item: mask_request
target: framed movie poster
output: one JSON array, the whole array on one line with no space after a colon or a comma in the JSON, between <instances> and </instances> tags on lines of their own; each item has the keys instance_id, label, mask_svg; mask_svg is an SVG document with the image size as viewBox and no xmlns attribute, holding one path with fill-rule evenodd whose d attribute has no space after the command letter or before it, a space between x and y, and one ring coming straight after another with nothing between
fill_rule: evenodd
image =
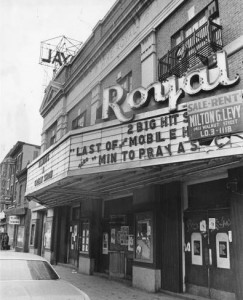
<instances>
[{"instance_id":1,"label":"framed movie poster","mask_svg":"<svg viewBox=\"0 0 243 300\"><path fill-rule=\"evenodd\" d=\"M44 246L46 249L50 249L51 247L51 239L52 223L52 218L48 219L47 217L45 224L44 231Z\"/></svg>"},{"instance_id":2,"label":"framed movie poster","mask_svg":"<svg viewBox=\"0 0 243 300\"><path fill-rule=\"evenodd\" d=\"M103 241L102 254L108 254L108 233L103 233Z\"/></svg>"},{"instance_id":3,"label":"framed movie poster","mask_svg":"<svg viewBox=\"0 0 243 300\"><path fill-rule=\"evenodd\" d=\"M136 224L135 251L135 259L137 260L149 262L153 262L153 238L152 233L153 231L152 214L151 212L147 212L143 213L140 213L136 215Z\"/></svg>"}]
</instances>

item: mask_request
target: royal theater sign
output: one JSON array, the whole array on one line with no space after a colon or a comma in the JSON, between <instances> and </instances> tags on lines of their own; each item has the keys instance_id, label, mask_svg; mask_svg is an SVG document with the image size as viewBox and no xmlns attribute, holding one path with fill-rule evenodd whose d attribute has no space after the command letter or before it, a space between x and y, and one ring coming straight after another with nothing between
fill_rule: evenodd
<instances>
[{"instance_id":1,"label":"royal theater sign","mask_svg":"<svg viewBox=\"0 0 243 300\"><path fill-rule=\"evenodd\" d=\"M138 88L127 94L123 88L119 85L113 86L104 90L103 99L103 112L102 119L108 119L111 109L119 121L123 122L130 122L134 117L134 111L146 105L150 98L151 92L154 94L154 101L160 103L168 101L168 112L173 112L178 110L178 102L185 94L194 95L202 91L210 91L221 85L222 86L231 86L239 81L239 77L238 75L231 81L228 76L227 57L225 51L220 51L216 53L217 67L209 70L207 66L188 72L184 77L180 78L173 76L169 77L166 82L161 83L157 82L153 84L146 89L142 87ZM123 113L122 106L123 102L127 103L130 109L129 116ZM114 91L116 95L115 102L110 96L112 91Z\"/></svg>"},{"instance_id":2,"label":"royal theater sign","mask_svg":"<svg viewBox=\"0 0 243 300\"><path fill-rule=\"evenodd\" d=\"M200 91L210 91L220 85L229 86L236 83L239 79L238 75L233 81L228 78L226 55L224 51L217 53L218 64L215 69L209 71L206 67L189 73L185 77L178 79L174 76L168 79L166 83L156 83L145 89L140 87L128 94L118 85L104 90L103 119L109 119L111 109L118 120L110 121L70 132L53 148L42 155L40 159L33 163L28 170L27 194L33 191L67 177L71 176L154 165L197 160L238 154L242 154L243 140L243 113L242 90L238 90L186 103L179 104L178 100L186 93L192 95L196 94ZM151 88L153 90L154 100L162 103L168 100L168 107L134 115L134 111L144 106L150 99ZM116 98L111 101L111 90L116 91ZM128 109L124 112L123 107L125 102ZM198 83L195 87L192 83L197 79ZM207 137L207 143L200 142Z\"/></svg>"}]
</instances>

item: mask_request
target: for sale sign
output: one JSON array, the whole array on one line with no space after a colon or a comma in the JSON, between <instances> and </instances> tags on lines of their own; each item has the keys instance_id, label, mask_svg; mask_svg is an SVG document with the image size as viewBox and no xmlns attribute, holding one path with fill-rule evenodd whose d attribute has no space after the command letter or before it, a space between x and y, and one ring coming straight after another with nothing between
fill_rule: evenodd
<instances>
[{"instance_id":1,"label":"for sale sign","mask_svg":"<svg viewBox=\"0 0 243 300\"><path fill-rule=\"evenodd\" d=\"M188 103L187 107L188 111L189 127L189 135L191 140L195 140L212 137L220 135L226 135L242 131L243 129L243 111L242 90L232 92L218 95L218 96L211 97L198 100Z\"/></svg>"}]
</instances>

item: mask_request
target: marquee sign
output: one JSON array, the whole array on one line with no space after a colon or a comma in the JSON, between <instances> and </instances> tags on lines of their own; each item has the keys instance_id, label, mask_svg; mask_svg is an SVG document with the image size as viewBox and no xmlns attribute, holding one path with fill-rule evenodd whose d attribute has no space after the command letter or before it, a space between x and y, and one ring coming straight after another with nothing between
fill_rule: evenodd
<instances>
[{"instance_id":1,"label":"marquee sign","mask_svg":"<svg viewBox=\"0 0 243 300\"><path fill-rule=\"evenodd\" d=\"M85 135L71 137L70 160L70 171L78 168L83 169L94 168L111 165L120 168L124 165L134 163L141 166L147 160L155 160L159 158L168 159L172 157L175 159L181 155L195 152L197 149L197 145L189 140L188 135L188 119L186 110L170 115L166 115L143 120L116 127L108 128Z\"/></svg>"},{"instance_id":2,"label":"marquee sign","mask_svg":"<svg viewBox=\"0 0 243 300\"><path fill-rule=\"evenodd\" d=\"M190 123L191 111L196 111L201 104L194 107L189 106L189 114L185 108L172 114L164 114L162 108L160 114L155 115L153 111L144 115L140 115L137 120L129 123L120 124L115 121L95 125L95 126L84 128L74 132L70 132L57 146L46 152L35 162L31 164L28 170L27 195L32 192L48 186L70 176L81 175L148 166L190 161L238 154L242 154L243 140L243 131L223 137L219 136L212 137L210 145L201 145L198 140L190 139ZM237 91L227 94L221 94L221 99L232 99L237 107L241 91ZM231 109L224 108L228 111L228 116L234 112L235 116L242 115L241 111L238 112L238 107L233 110L231 104ZM211 103L208 99L206 103Z\"/></svg>"}]
</instances>

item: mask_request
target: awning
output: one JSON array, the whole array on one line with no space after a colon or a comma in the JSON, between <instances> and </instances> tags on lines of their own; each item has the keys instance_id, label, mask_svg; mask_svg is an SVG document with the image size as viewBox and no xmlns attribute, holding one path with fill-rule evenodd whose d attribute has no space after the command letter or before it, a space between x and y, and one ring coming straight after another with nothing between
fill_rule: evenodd
<instances>
[{"instance_id":1,"label":"awning","mask_svg":"<svg viewBox=\"0 0 243 300\"><path fill-rule=\"evenodd\" d=\"M17 207L15 208L11 208L7 210L6 210L3 212L7 215L5 216L16 215L25 215L26 213L27 208L21 207Z\"/></svg>"},{"instance_id":2,"label":"awning","mask_svg":"<svg viewBox=\"0 0 243 300\"><path fill-rule=\"evenodd\" d=\"M4 212L2 210L0 213L0 220L7 218L6 217Z\"/></svg>"}]
</instances>

